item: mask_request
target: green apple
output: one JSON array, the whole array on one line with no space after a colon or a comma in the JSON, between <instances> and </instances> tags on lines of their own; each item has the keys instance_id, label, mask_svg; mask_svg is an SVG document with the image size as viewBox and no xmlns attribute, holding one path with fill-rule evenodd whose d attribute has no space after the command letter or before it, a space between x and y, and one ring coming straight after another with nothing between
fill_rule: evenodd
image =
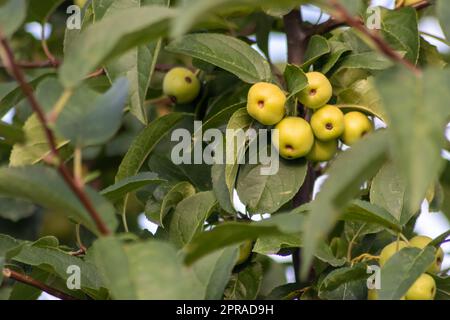
<instances>
[{"instance_id":1,"label":"green apple","mask_svg":"<svg viewBox=\"0 0 450 320\"><path fill-rule=\"evenodd\" d=\"M247 106L247 110L250 116L251 116L263 125L274 125L281 121L285 114L285 109L286 95L278 86L270 83L260 82L253 85L250 89L248 93Z\"/></svg>"},{"instance_id":2,"label":"green apple","mask_svg":"<svg viewBox=\"0 0 450 320\"><path fill-rule=\"evenodd\" d=\"M385 264L395 253L408 246L406 242L402 241L395 241L390 244L384 247L380 254L379 263L379 264L382 268Z\"/></svg>"},{"instance_id":3,"label":"green apple","mask_svg":"<svg viewBox=\"0 0 450 320\"><path fill-rule=\"evenodd\" d=\"M247 241L240 245L239 250L239 255L236 264L237 265L241 264L247 261L251 254L253 247L253 242L251 241Z\"/></svg>"},{"instance_id":4,"label":"green apple","mask_svg":"<svg viewBox=\"0 0 450 320\"><path fill-rule=\"evenodd\" d=\"M338 107L327 105L317 110L312 116L310 122L314 134L316 138L322 141L327 141L334 140L340 137L343 133L345 128L344 125L344 114Z\"/></svg>"},{"instance_id":5,"label":"green apple","mask_svg":"<svg viewBox=\"0 0 450 320\"><path fill-rule=\"evenodd\" d=\"M439 248L436 253L434 263L428 268L427 272L432 273L437 273L441 270L441 266L443 261L444 255L442 248ZM422 249L424 249L432 240L431 238L424 236L416 236L409 241L410 246L415 247Z\"/></svg>"},{"instance_id":6,"label":"green apple","mask_svg":"<svg viewBox=\"0 0 450 320\"><path fill-rule=\"evenodd\" d=\"M82 8L83 8L87 1L88 0L75 0L74 3L78 6Z\"/></svg>"},{"instance_id":7,"label":"green apple","mask_svg":"<svg viewBox=\"0 0 450 320\"><path fill-rule=\"evenodd\" d=\"M409 289L406 294L406 300L434 300L435 295L437 290L436 289L436 284L434 278L427 274L422 274L414 283Z\"/></svg>"},{"instance_id":8,"label":"green apple","mask_svg":"<svg viewBox=\"0 0 450 320\"><path fill-rule=\"evenodd\" d=\"M368 295L367 300L378 300L378 291L375 289L368 289Z\"/></svg>"},{"instance_id":9,"label":"green apple","mask_svg":"<svg viewBox=\"0 0 450 320\"><path fill-rule=\"evenodd\" d=\"M277 124L275 129L278 129L279 139L272 139L274 145L277 149L282 157L286 159L294 159L306 156L312 149L314 142L314 136L311 127L308 122L301 118L297 117L286 117Z\"/></svg>"},{"instance_id":10,"label":"green apple","mask_svg":"<svg viewBox=\"0 0 450 320\"><path fill-rule=\"evenodd\" d=\"M201 86L200 82L195 74L190 70L186 68L179 67L175 67L170 70L165 76L163 82L163 90L164 94L171 98L174 102L182 104L189 103L196 99L200 92Z\"/></svg>"},{"instance_id":11,"label":"green apple","mask_svg":"<svg viewBox=\"0 0 450 320\"><path fill-rule=\"evenodd\" d=\"M337 140L325 141L326 142L322 141L316 139L313 146L311 150L306 157L307 157L307 159L313 162L321 162L328 161L332 159L336 153L338 148L338 142Z\"/></svg>"},{"instance_id":12,"label":"green apple","mask_svg":"<svg viewBox=\"0 0 450 320\"><path fill-rule=\"evenodd\" d=\"M319 72L310 72L306 74L308 84L306 88L300 92L297 96L300 102L305 106L311 109L316 109L322 107L328 103L332 96L332 87L330 82L325 75Z\"/></svg>"},{"instance_id":13,"label":"green apple","mask_svg":"<svg viewBox=\"0 0 450 320\"><path fill-rule=\"evenodd\" d=\"M344 115L344 131L341 137L342 141L347 145L350 146L358 141L367 134L374 130L372 123L366 115L360 112L356 111L352 111Z\"/></svg>"}]
</instances>

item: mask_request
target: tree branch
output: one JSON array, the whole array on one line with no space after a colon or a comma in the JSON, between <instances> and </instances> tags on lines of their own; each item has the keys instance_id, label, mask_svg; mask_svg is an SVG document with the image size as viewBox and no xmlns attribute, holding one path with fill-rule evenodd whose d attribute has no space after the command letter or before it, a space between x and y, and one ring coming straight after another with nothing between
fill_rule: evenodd
<instances>
[{"instance_id":1,"label":"tree branch","mask_svg":"<svg viewBox=\"0 0 450 320\"><path fill-rule=\"evenodd\" d=\"M399 63L403 65L410 70L417 76L421 76L421 70L408 60L402 57L399 53L394 50L376 33L368 29L365 25L361 23L360 19L354 17L348 12L344 6L342 6L338 0L329 0L330 5L334 8L335 11L334 15L337 20L345 21L346 24L352 27L371 39L379 51L392 60Z\"/></svg>"},{"instance_id":2,"label":"tree branch","mask_svg":"<svg viewBox=\"0 0 450 320\"><path fill-rule=\"evenodd\" d=\"M316 34L324 34L330 32L335 29L347 25L346 21L341 19L337 19L332 17L328 20L309 29L308 36L310 36ZM425 0L422 1L417 3L410 6L417 10L421 10L426 8L430 6L431 4L429 1ZM355 17L355 19L358 19L361 24L364 24L363 18L359 17Z\"/></svg>"},{"instance_id":3,"label":"tree branch","mask_svg":"<svg viewBox=\"0 0 450 320\"><path fill-rule=\"evenodd\" d=\"M302 64L306 50L307 44L307 37L306 33L302 30L300 26L302 21L301 11L297 9L293 10L283 17L285 30L287 36L288 58L289 63L298 65Z\"/></svg>"},{"instance_id":4,"label":"tree branch","mask_svg":"<svg viewBox=\"0 0 450 320\"><path fill-rule=\"evenodd\" d=\"M101 234L106 235L110 234L110 232L95 209L91 201L85 193L82 187L78 185L71 175L59 154L55 137L52 130L50 128L45 114L34 94L32 87L28 84L20 67L16 64L13 52L6 39L0 31L0 44L4 51L5 64L18 83L29 102L31 107L38 118L42 126L48 143L50 148L50 155L58 160L57 166L58 170L65 181L83 205L94 221Z\"/></svg>"},{"instance_id":5,"label":"tree branch","mask_svg":"<svg viewBox=\"0 0 450 320\"><path fill-rule=\"evenodd\" d=\"M65 300L78 300L78 299L59 290L51 287L29 276L12 270L5 267L2 271L4 277L9 278L36 288L60 299Z\"/></svg>"}]
</instances>

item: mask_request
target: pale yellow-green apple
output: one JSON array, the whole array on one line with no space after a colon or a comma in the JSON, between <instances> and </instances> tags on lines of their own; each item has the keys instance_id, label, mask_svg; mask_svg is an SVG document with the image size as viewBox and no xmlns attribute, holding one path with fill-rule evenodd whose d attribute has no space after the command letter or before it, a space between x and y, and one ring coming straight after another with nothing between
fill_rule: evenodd
<instances>
[{"instance_id":1,"label":"pale yellow-green apple","mask_svg":"<svg viewBox=\"0 0 450 320\"><path fill-rule=\"evenodd\" d=\"M315 111L311 118L311 121L310 121L313 132L316 138L322 141L327 141L334 140L340 137L343 133L345 128L344 125L344 114L340 109L335 106L330 105L326 105L316 111Z\"/></svg>"},{"instance_id":2,"label":"pale yellow-green apple","mask_svg":"<svg viewBox=\"0 0 450 320\"><path fill-rule=\"evenodd\" d=\"M356 111L352 111L344 115L344 131L341 137L342 141L347 145L350 146L358 141L367 134L373 131L373 124L366 115L360 112Z\"/></svg>"},{"instance_id":3,"label":"pale yellow-green apple","mask_svg":"<svg viewBox=\"0 0 450 320\"><path fill-rule=\"evenodd\" d=\"M441 270L441 266L443 261L444 255L442 248L438 248L436 252L434 263L428 268L427 272L432 273L437 273ZM432 240L431 238L424 236L416 236L409 241L410 246L422 249L424 249Z\"/></svg>"},{"instance_id":4,"label":"pale yellow-green apple","mask_svg":"<svg viewBox=\"0 0 450 320\"><path fill-rule=\"evenodd\" d=\"M275 128L278 130L278 140L273 134L272 142L279 152L280 156L286 159L294 159L306 156L312 149L314 142L314 136L310 124L302 118L298 117L286 117L277 124Z\"/></svg>"},{"instance_id":5,"label":"pale yellow-green apple","mask_svg":"<svg viewBox=\"0 0 450 320\"><path fill-rule=\"evenodd\" d=\"M408 246L406 242L402 241L395 241L390 244L384 247L380 254L379 261L380 266L383 267L385 264L395 253Z\"/></svg>"},{"instance_id":6,"label":"pale yellow-green apple","mask_svg":"<svg viewBox=\"0 0 450 320\"><path fill-rule=\"evenodd\" d=\"M76 5L82 8L83 6L84 8L84 6L88 0L76 0L74 1L75 5Z\"/></svg>"},{"instance_id":7,"label":"pale yellow-green apple","mask_svg":"<svg viewBox=\"0 0 450 320\"><path fill-rule=\"evenodd\" d=\"M165 76L163 82L163 90L164 94L171 98L175 102L181 104L189 103L196 99L200 92L201 86L200 82L196 75L190 70L186 68L179 67L175 67L170 70Z\"/></svg>"},{"instance_id":8,"label":"pale yellow-green apple","mask_svg":"<svg viewBox=\"0 0 450 320\"><path fill-rule=\"evenodd\" d=\"M239 248L239 255L236 264L237 265L241 264L247 261L251 254L253 247L253 242L251 241L247 241L243 243L242 243Z\"/></svg>"},{"instance_id":9,"label":"pale yellow-green apple","mask_svg":"<svg viewBox=\"0 0 450 320\"><path fill-rule=\"evenodd\" d=\"M278 86L270 83L260 82L253 85L248 92L247 105L247 113L263 125L274 125L281 121L285 114L286 95Z\"/></svg>"},{"instance_id":10,"label":"pale yellow-green apple","mask_svg":"<svg viewBox=\"0 0 450 320\"><path fill-rule=\"evenodd\" d=\"M306 74L308 85L297 96L300 102L305 106L311 109L316 109L321 107L327 104L330 100L332 96L332 87L330 82L327 77L323 74L319 72L310 72Z\"/></svg>"},{"instance_id":11,"label":"pale yellow-green apple","mask_svg":"<svg viewBox=\"0 0 450 320\"><path fill-rule=\"evenodd\" d=\"M429 275L425 273L420 276L409 289L406 294L406 300L434 300L436 293L436 284L434 278Z\"/></svg>"},{"instance_id":12,"label":"pale yellow-green apple","mask_svg":"<svg viewBox=\"0 0 450 320\"><path fill-rule=\"evenodd\" d=\"M379 300L378 290L376 289L368 289L368 300ZM406 300L406 297L404 296L399 300Z\"/></svg>"},{"instance_id":13,"label":"pale yellow-green apple","mask_svg":"<svg viewBox=\"0 0 450 320\"><path fill-rule=\"evenodd\" d=\"M328 161L332 159L336 153L338 148L338 140L322 141L315 139L314 144L311 150L306 157L309 160L313 162L321 162Z\"/></svg>"}]
</instances>

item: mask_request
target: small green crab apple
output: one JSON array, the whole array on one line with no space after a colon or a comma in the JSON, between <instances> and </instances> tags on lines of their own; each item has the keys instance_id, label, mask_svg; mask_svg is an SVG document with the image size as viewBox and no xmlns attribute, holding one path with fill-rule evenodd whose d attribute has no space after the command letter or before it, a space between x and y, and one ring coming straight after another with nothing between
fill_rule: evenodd
<instances>
[{"instance_id":1,"label":"small green crab apple","mask_svg":"<svg viewBox=\"0 0 450 320\"><path fill-rule=\"evenodd\" d=\"M306 74L308 82L307 87L300 92L297 96L300 102L305 106L311 109L317 109L327 104L331 100L333 90L330 82L326 76L319 72L310 72Z\"/></svg>"},{"instance_id":2,"label":"small green crab apple","mask_svg":"<svg viewBox=\"0 0 450 320\"><path fill-rule=\"evenodd\" d=\"M190 70L186 68L179 67L175 67L168 72L165 76L163 82L163 92L176 103L182 104L189 103L195 100L200 93L201 85L199 80L195 74Z\"/></svg>"}]
</instances>

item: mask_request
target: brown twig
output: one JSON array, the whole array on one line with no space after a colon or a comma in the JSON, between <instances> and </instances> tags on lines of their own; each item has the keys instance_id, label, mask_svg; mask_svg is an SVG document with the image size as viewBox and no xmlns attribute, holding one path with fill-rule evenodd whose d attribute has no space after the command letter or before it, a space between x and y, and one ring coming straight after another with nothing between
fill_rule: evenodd
<instances>
[{"instance_id":1,"label":"brown twig","mask_svg":"<svg viewBox=\"0 0 450 320\"><path fill-rule=\"evenodd\" d=\"M61 62L57 60L52 63L51 61L47 60L45 61L28 61L16 62L17 66L23 69L29 69L48 68L58 68ZM6 68L6 66L0 64L0 68Z\"/></svg>"},{"instance_id":2,"label":"brown twig","mask_svg":"<svg viewBox=\"0 0 450 320\"><path fill-rule=\"evenodd\" d=\"M86 209L94 221L101 234L106 235L110 234L110 232L93 205L91 201L85 193L82 187L79 186L73 178L64 163L59 154L55 136L50 128L45 114L34 94L32 87L28 84L20 67L16 64L13 52L8 42L0 31L0 42L5 54L5 64L18 83L29 102L31 107L41 123L48 143L50 148L50 158L59 160L57 162L58 170L65 181Z\"/></svg>"},{"instance_id":3,"label":"brown twig","mask_svg":"<svg viewBox=\"0 0 450 320\"><path fill-rule=\"evenodd\" d=\"M334 13L336 19L338 20L345 21L346 24L360 32L364 35L371 39L379 51L392 60L399 63L403 65L410 70L417 76L421 75L421 70L408 60L402 57L399 53L394 50L376 33L368 29L365 25L361 24L360 20L352 16L347 10L338 0L329 0L330 5L334 8L335 12Z\"/></svg>"},{"instance_id":4,"label":"brown twig","mask_svg":"<svg viewBox=\"0 0 450 320\"><path fill-rule=\"evenodd\" d=\"M309 29L308 35L311 36L315 34L324 34L329 32L337 28L347 25L346 21L341 19L337 19L332 17L328 20ZM417 10L421 10L426 8L430 6L431 4L429 1L425 0L412 5L410 6L414 8ZM360 24L364 24L363 18L359 17L355 17L355 19L358 19Z\"/></svg>"},{"instance_id":5,"label":"brown twig","mask_svg":"<svg viewBox=\"0 0 450 320\"><path fill-rule=\"evenodd\" d=\"M51 287L29 276L12 270L7 268L2 269L3 277L13 279L17 281L39 289L51 295L63 300L78 300L78 299L59 290Z\"/></svg>"},{"instance_id":6,"label":"brown twig","mask_svg":"<svg viewBox=\"0 0 450 320\"><path fill-rule=\"evenodd\" d=\"M307 46L305 44L307 37L306 33L300 28L302 18L300 10L296 9L297 10L293 10L283 17L284 25L287 38L288 54L288 62L292 64L300 65L303 61Z\"/></svg>"}]
</instances>

